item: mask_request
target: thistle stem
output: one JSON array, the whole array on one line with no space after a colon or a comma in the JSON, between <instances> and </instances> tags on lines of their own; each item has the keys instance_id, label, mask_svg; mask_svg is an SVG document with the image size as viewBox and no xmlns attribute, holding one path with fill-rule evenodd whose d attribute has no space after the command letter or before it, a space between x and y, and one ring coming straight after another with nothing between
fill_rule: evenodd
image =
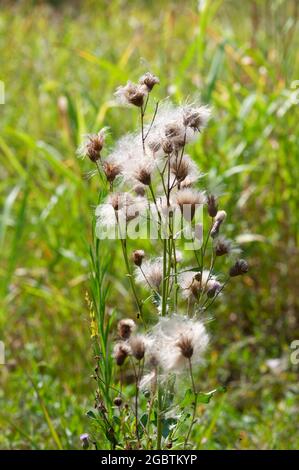
<instances>
[{"instance_id":1,"label":"thistle stem","mask_svg":"<svg viewBox=\"0 0 299 470\"><path fill-rule=\"evenodd\" d=\"M157 450L161 450L162 446L161 444L162 442L162 392L160 384L158 384L158 395L157 414Z\"/></svg>"},{"instance_id":2,"label":"thistle stem","mask_svg":"<svg viewBox=\"0 0 299 470\"><path fill-rule=\"evenodd\" d=\"M137 317L142 319L142 305L138 298L138 297L135 284L133 278L128 258L127 251L126 239L120 239L121 243L123 255L127 271L127 273L132 291L135 299L138 311L138 313Z\"/></svg>"},{"instance_id":3,"label":"thistle stem","mask_svg":"<svg viewBox=\"0 0 299 470\"><path fill-rule=\"evenodd\" d=\"M190 357L188 361L189 363L189 369L192 386L193 390L194 396L193 410L192 417L187 435L185 441L184 449L185 448L186 448L193 426L195 423L195 419L197 407L198 396L198 392L196 391L193 373L191 360Z\"/></svg>"}]
</instances>

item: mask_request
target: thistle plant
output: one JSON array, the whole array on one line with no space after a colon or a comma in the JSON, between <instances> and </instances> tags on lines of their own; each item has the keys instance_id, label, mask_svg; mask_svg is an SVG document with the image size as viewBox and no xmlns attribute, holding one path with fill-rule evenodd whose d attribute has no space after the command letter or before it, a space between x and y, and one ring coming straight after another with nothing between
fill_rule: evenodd
<instances>
[{"instance_id":1,"label":"thistle plant","mask_svg":"<svg viewBox=\"0 0 299 470\"><path fill-rule=\"evenodd\" d=\"M192 434L196 425L198 403L207 403L215 392L201 390L197 378L198 367L202 367L209 343L207 320L211 315L210 310L231 278L247 273L247 262L238 258L238 251L231 240L224 238L227 213L218 207L218 198L202 188L203 175L197 165L187 153L189 145L200 137L210 118L210 108L202 104L186 103L176 107L167 99L156 103L150 99L160 79L148 72L136 83L129 82L117 89L115 95L120 104L136 108L139 122L139 131L123 136L111 149L106 143L107 128L103 128L96 134L87 136L78 153L90 159L100 179L100 193L108 196L95 210L94 244L91 250L91 296L87 296L91 319L91 328L96 366L93 376L96 381L95 408L87 412L94 422L92 437L82 437L85 449L89 438L98 448L99 434L105 434L108 447L119 449L172 449L193 448ZM107 308L108 287L105 278L107 268L101 255L104 244L119 243L132 298L130 315L121 312L116 304L112 314ZM220 263L225 265L225 272L220 274ZM229 260L225 264L219 261L225 257Z\"/></svg>"}]
</instances>

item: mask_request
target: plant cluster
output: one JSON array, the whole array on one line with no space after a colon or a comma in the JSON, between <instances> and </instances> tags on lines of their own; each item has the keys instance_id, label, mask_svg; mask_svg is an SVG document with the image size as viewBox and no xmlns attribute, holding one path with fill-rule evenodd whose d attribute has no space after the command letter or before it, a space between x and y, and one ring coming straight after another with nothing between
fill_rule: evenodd
<instances>
[{"instance_id":1,"label":"plant cluster","mask_svg":"<svg viewBox=\"0 0 299 470\"><path fill-rule=\"evenodd\" d=\"M94 375L98 385L94 410L88 412L99 430L103 431L112 448L127 449L141 449L190 448L198 403L207 403L216 391L205 393L200 390L195 369L203 360L209 341L206 324L207 312L221 294L228 281L248 271L247 261L238 258L238 248L221 234L228 214L218 207L218 198L201 187L202 174L196 164L186 152L189 145L199 138L210 117L210 109L203 105L191 102L175 107L168 99L154 104L152 116L147 117L151 94L159 79L151 73L145 73L137 83L129 82L115 91L116 99L123 105L134 107L139 111L140 131L123 136L108 152L106 144L107 128L103 128L96 134L88 135L79 150L80 155L88 157L93 162L108 193L106 200L96 208L96 231L98 238L91 252L92 264L92 299L87 298L91 315L92 334L97 364ZM107 290L104 286L104 270L99 239L103 231L115 235L113 243L120 243L136 312L135 318L129 318L125 315L118 321L116 332L114 316L107 316L106 307ZM139 229L142 224L155 227L156 238L150 257L149 251L136 246L129 250L130 228ZM219 274L216 261L225 256L231 261L226 274ZM82 436L83 447L88 447L90 440L96 444L96 437ZM190 384L184 390L187 374ZM208 226L206 236L204 230L205 220ZM112 351L111 343L117 337Z\"/></svg>"}]
</instances>

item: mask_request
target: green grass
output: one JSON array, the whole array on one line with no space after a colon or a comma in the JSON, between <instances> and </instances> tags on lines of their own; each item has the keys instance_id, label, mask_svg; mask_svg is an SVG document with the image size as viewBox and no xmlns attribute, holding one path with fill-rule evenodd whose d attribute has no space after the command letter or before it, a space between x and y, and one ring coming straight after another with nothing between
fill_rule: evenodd
<instances>
[{"instance_id":1,"label":"green grass","mask_svg":"<svg viewBox=\"0 0 299 470\"><path fill-rule=\"evenodd\" d=\"M192 152L205 175L204 185L221 194L221 203L228 213L228 236L242 234L241 245L251 266L249 275L229 287L223 300L215 304L211 325L212 343L207 365L199 374L205 391L224 383L229 391L202 408L202 417L193 437L200 448L295 448L299 446L298 419L298 366L292 366L289 360L291 340L299 338L298 311L298 243L299 161L298 106L292 82L299 78L298 49L298 10L296 0L241 2L231 0L134 2L110 1L63 2L58 8L39 2L5 2L0 13L0 79L5 83L6 103L1 105L0 168L1 216L0 220L1 280L0 339L5 342L7 364L1 367L0 448L80 448L79 434L88 430L89 422L84 412L93 405L92 352L85 292L89 289L89 247L93 209L97 202L99 185L95 178L85 178L92 165L76 158L75 151L83 133L107 125L111 127L114 139L136 126L136 113L115 108L111 99L115 87L129 79L133 80L149 68L161 78L158 96L171 94L174 101L200 94L203 101L213 106L213 120ZM105 251L111 255L107 276L110 286L108 306L117 316L134 314L134 306L128 295L119 250L114 244L108 244ZM273 373L266 363L269 358L284 358L286 363L284 370Z\"/></svg>"}]
</instances>

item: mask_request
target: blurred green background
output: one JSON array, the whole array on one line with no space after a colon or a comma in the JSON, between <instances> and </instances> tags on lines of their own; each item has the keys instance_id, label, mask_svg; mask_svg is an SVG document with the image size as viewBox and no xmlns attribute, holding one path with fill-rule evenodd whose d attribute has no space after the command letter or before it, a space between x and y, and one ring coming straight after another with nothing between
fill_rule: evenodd
<instances>
[{"instance_id":1,"label":"blurred green background","mask_svg":"<svg viewBox=\"0 0 299 470\"><path fill-rule=\"evenodd\" d=\"M213 107L213 118L199 142L192 149L192 155L206 174L204 185L222 194L221 205L228 213L228 234L238 240L250 265L250 274L229 286L222 301L214 304L211 348L207 366L201 373L203 391L222 383L229 391L201 409L196 441L199 448L295 448L299 446L299 401L298 366L290 363L291 342L299 337L298 312L299 260L298 253L299 151L298 114L299 88L294 81L299 79L298 32L299 5L297 0L273 0L125 1L2 1L0 13L0 79L5 85L5 104L0 105L0 190L1 212L0 225L1 287L0 338L6 346L6 365L0 366L0 448L80 448L79 434L89 429L85 411L93 402L92 358L89 327L89 315L85 300L89 273L88 244L91 239L91 221L99 187L97 179L85 177L91 169L90 162L77 159L74 153L83 133L109 125L114 139L135 127L137 119L133 110L125 111L114 106L112 99L114 88L129 79L135 80L148 69L160 76L161 85L154 90L158 98L169 94L176 103L187 97L199 96ZM128 296L117 245L111 243L107 248L111 256L108 276L111 286L108 308L122 306L119 313L134 316L134 305Z\"/></svg>"}]
</instances>

